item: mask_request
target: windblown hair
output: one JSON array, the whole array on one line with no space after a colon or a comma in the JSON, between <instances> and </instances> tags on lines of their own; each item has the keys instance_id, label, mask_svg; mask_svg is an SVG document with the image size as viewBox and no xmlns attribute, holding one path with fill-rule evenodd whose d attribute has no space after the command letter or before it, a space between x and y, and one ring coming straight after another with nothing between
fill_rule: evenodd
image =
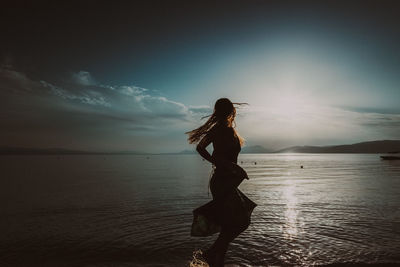
<instances>
[{"instance_id":1,"label":"windblown hair","mask_svg":"<svg viewBox=\"0 0 400 267\"><path fill-rule=\"evenodd\" d=\"M241 106L248 103L233 103L227 98L220 98L215 102L214 110L212 114L208 116L203 117L201 119L209 117L207 121L201 126L193 130L185 133L189 135L188 140L190 144L198 143L214 126L221 125L230 127L235 128L234 120L236 115L236 109L234 105ZM244 139L237 133L234 128L234 133L239 139L241 146L244 142Z\"/></svg>"}]
</instances>

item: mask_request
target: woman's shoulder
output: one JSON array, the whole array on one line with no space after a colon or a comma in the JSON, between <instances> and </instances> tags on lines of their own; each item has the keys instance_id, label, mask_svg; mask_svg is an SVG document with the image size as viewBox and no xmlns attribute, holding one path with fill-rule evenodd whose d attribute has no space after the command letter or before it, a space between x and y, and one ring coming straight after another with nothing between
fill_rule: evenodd
<instances>
[{"instance_id":1,"label":"woman's shoulder","mask_svg":"<svg viewBox=\"0 0 400 267\"><path fill-rule=\"evenodd\" d=\"M208 135L213 136L215 136L220 130L218 125L214 125L209 131L208 129Z\"/></svg>"},{"instance_id":2,"label":"woman's shoulder","mask_svg":"<svg viewBox=\"0 0 400 267\"><path fill-rule=\"evenodd\" d=\"M233 130L234 132L233 128L222 125L214 125L208 132L208 134L211 136L223 136L230 135Z\"/></svg>"},{"instance_id":3,"label":"woman's shoulder","mask_svg":"<svg viewBox=\"0 0 400 267\"><path fill-rule=\"evenodd\" d=\"M228 130L230 127L218 124L215 125L208 131L214 133Z\"/></svg>"}]
</instances>

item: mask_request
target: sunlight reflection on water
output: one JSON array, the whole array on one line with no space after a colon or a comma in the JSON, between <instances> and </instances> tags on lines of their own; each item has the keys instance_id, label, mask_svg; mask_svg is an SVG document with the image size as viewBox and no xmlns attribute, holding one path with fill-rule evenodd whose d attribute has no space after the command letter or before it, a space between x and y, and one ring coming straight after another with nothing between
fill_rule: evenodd
<instances>
[{"instance_id":1,"label":"sunlight reflection on water","mask_svg":"<svg viewBox=\"0 0 400 267\"><path fill-rule=\"evenodd\" d=\"M292 181L287 182L291 185L286 186L283 192L283 197L286 201L286 208L284 213L285 217L285 224L281 227L283 228L282 230L284 234L284 237L290 240L292 240L298 233L298 224L297 220L299 211L298 211L296 206L297 204L297 199L295 195L295 185L290 182Z\"/></svg>"}]
</instances>

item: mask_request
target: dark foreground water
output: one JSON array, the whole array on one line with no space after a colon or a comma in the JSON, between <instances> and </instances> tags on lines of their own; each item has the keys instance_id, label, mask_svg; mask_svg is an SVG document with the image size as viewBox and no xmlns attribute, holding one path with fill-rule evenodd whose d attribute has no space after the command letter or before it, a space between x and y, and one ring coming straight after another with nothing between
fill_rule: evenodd
<instances>
[{"instance_id":1,"label":"dark foreground water","mask_svg":"<svg viewBox=\"0 0 400 267\"><path fill-rule=\"evenodd\" d=\"M209 246L216 236L205 238L194 238L189 236L193 209L212 199L207 194L210 165L194 155L125 156L0 156L0 266L169 266L174 267L187 266L193 251ZM400 161L381 161L378 155L312 154L250 154L240 156L239 161L249 174L250 180L244 181L240 187L243 192L258 204L253 213L251 226L233 242L227 256L227 262L236 266L302 266L356 263L400 265Z\"/></svg>"}]
</instances>

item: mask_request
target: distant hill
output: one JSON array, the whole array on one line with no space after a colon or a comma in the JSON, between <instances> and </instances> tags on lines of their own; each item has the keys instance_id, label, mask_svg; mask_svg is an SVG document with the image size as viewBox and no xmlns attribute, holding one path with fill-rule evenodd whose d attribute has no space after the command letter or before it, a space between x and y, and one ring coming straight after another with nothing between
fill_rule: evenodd
<instances>
[{"instance_id":1,"label":"distant hill","mask_svg":"<svg viewBox=\"0 0 400 267\"><path fill-rule=\"evenodd\" d=\"M276 151L276 153L381 153L400 152L400 140L383 140L381 141L372 141L346 145L326 146L295 146Z\"/></svg>"},{"instance_id":2,"label":"distant hill","mask_svg":"<svg viewBox=\"0 0 400 267\"><path fill-rule=\"evenodd\" d=\"M372 141L346 145L326 146L295 146L275 151L270 150L259 145L250 146L246 146L241 149L241 153L246 154L255 153L389 153L400 152L400 140L383 140L381 141ZM148 155L153 153L149 153L138 151L117 151L109 152L95 151L73 150L58 148L49 148L45 149L37 148L9 147L0 147L0 155ZM184 150L180 152L170 153L154 153L157 154L193 154L198 153L194 150ZM208 149L211 154L212 150L210 145Z\"/></svg>"},{"instance_id":3,"label":"distant hill","mask_svg":"<svg viewBox=\"0 0 400 267\"><path fill-rule=\"evenodd\" d=\"M258 145L253 145L255 146L247 146L243 147L242 146L241 153L270 153L274 151L267 149L262 146Z\"/></svg>"},{"instance_id":4,"label":"distant hill","mask_svg":"<svg viewBox=\"0 0 400 267\"><path fill-rule=\"evenodd\" d=\"M103 155L108 154L106 155L129 154L148 154L143 152L131 151L124 151L106 152L88 151L76 150L72 150L60 148L50 148L46 149L36 148L11 147L10 147L0 147L0 155Z\"/></svg>"}]
</instances>

